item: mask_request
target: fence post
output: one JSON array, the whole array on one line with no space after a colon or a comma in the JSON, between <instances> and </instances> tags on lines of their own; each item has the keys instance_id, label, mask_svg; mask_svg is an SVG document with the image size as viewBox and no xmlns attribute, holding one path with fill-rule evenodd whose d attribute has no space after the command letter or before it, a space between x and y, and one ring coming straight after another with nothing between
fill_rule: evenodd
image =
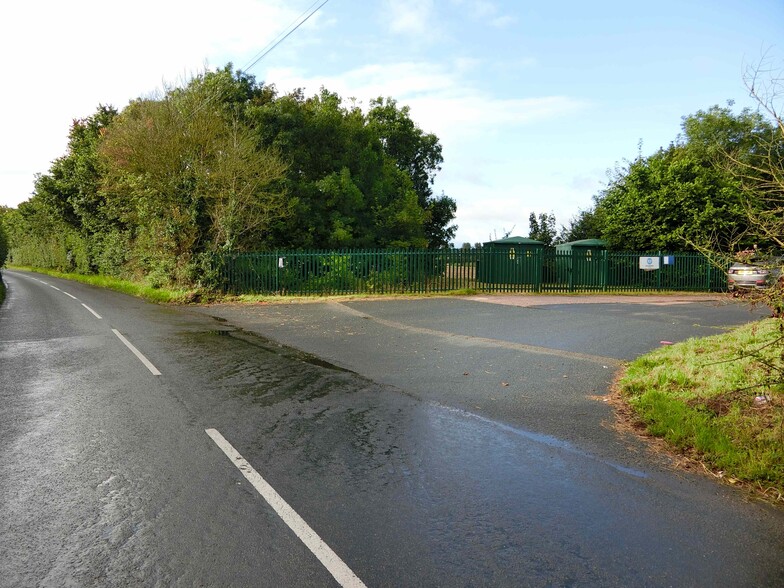
<instances>
[{"instance_id":1,"label":"fence post","mask_svg":"<svg viewBox=\"0 0 784 588\"><path fill-rule=\"evenodd\" d=\"M284 289L290 294L347 293L368 291L372 281L374 292L436 292L472 287L484 292L528 291L532 292L561 291L575 292L587 288L608 292L633 289L650 291L700 289L702 279L704 291L711 292L715 275L717 289L721 289L727 267L717 266L714 270L711 258L703 253L680 253L679 271L675 272L675 265L660 265L654 285L649 272L639 271L635 255L658 256L661 263L662 253L595 251L589 269L576 251L563 252L535 250L510 260L508 250L484 249L462 250L450 248L437 250L342 250L335 264L328 266L326 256L336 252L316 251L275 250L263 253L225 253L212 259L212 263L224 289L238 294L250 292L270 292L280 295Z\"/></svg>"},{"instance_id":2,"label":"fence post","mask_svg":"<svg viewBox=\"0 0 784 588\"><path fill-rule=\"evenodd\" d=\"M536 293L542 293L543 281L544 276L545 256L544 247L538 249L538 259L536 275Z\"/></svg>"},{"instance_id":3,"label":"fence post","mask_svg":"<svg viewBox=\"0 0 784 588\"><path fill-rule=\"evenodd\" d=\"M569 252L570 254L568 275L569 277L569 291L571 294L574 290L574 277L577 251L573 249Z\"/></svg>"}]
</instances>

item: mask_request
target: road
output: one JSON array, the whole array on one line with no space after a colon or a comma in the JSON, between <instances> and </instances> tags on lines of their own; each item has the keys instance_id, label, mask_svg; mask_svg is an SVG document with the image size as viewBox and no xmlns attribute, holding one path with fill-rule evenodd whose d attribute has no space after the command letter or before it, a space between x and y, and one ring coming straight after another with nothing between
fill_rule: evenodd
<instances>
[{"instance_id":1,"label":"road","mask_svg":"<svg viewBox=\"0 0 784 588\"><path fill-rule=\"evenodd\" d=\"M620 363L665 341L714 333L756 317L740 305L700 301L677 304L557 304L523 307L460 299L437 299L183 308L154 306L126 296L36 274L3 271L10 293L0 312L0 585L320 586L341 585L394 586L777 586L784 577L784 512L701 475L679 472L663 457L611 428L612 410L601 399Z\"/></svg>"}]
</instances>

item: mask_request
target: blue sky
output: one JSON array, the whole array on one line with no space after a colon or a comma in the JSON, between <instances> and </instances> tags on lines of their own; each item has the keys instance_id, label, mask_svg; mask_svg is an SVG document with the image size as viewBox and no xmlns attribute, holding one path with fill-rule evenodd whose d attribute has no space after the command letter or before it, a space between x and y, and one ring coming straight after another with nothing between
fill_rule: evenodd
<instances>
[{"instance_id":1,"label":"blue sky","mask_svg":"<svg viewBox=\"0 0 784 588\"><path fill-rule=\"evenodd\" d=\"M743 68L758 62L766 51L770 59L784 66L784 0L666 0L657 2L583 1L540 2L477 0L329 0L325 6L248 72L284 92L302 86L311 95L322 86L365 105L376 96L388 96L409 107L419 127L440 137L445 160L434 187L458 202L456 243L485 241L513 228L513 234L527 235L529 212L554 213L559 225L587 207L606 181L606 170L642 151L646 155L676 139L682 116L734 99L738 108L752 104L743 85ZM5 118L0 146L0 204L14 206L30 196L35 173L46 173L52 160L64 153L71 119L92 115L99 102L122 108L132 99L178 83L206 67L221 67L230 61L239 69L315 3L311 0L137 1L133 4L88 0L28 0L0 22L0 46L7 81L0 102Z\"/></svg>"}]
</instances>

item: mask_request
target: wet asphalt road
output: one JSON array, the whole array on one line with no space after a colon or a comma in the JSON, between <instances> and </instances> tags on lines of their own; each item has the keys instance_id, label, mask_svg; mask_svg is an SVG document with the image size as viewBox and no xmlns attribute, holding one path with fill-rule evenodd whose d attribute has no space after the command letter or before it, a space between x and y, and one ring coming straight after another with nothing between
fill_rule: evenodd
<instances>
[{"instance_id":1,"label":"wet asphalt road","mask_svg":"<svg viewBox=\"0 0 784 588\"><path fill-rule=\"evenodd\" d=\"M166 308L54 278L19 272L3 272L10 294L0 313L0 585L168 585L327 586L337 583L211 440L204 429L217 428L368 586L778 586L784 578L784 511L747 500L743 494L703 476L677 472L637 441L614 432L609 407L600 400L620 363L667 341L714 333L759 316L738 305L700 302L670 306L631 304L559 305L519 308L458 299L396 300L233 307ZM156 377L126 348L112 328L137 347L162 374Z\"/></svg>"}]
</instances>

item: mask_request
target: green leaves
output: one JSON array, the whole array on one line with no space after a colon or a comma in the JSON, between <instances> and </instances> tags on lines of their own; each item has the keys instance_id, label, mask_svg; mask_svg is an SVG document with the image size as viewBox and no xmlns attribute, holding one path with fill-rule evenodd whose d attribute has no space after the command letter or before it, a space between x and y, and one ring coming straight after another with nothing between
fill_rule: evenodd
<instances>
[{"instance_id":1,"label":"green leaves","mask_svg":"<svg viewBox=\"0 0 784 588\"><path fill-rule=\"evenodd\" d=\"M306 99L300 91L271 101L253 110L250 115L261 143L277 149L289 163L285 184L288 193L297 199L292 216L275 227L272 241L278 246L296 248L386 247L393 245L409 247L442 246L454 235L454 227L449 227L456 209L454 201L445 196L433 198L431 188L432 180L441 162L441 148L436 137L422 132L410 118L408 107L399 108L393 100L373 100L367 116L356 105L344 106L339 96L324 89L317 95Z\"/></svg>"},{"instance_id":2,"label":"green leaves","mask_svg":"<svg viewBox=\"0 0 784 588\"><path fill-rule=\"evenodd\" d=\"M434 134L423 132L410 117L410 109L406 106L399 108L396 101L390 98L371 100L371 108L367 115L368 126L380 140L385 153L393 159L398 169L407 173L412 183L419 204L428 214L425 221L425 236L430 248L446 247L456 233L457 227L451 224L456 215L456 202L444 194L434 197L432 191L432 185L443 161L442 150L439 140Z\"/></svg>"},{"instance_id":3,"label":"green leaves","mask_svg":"<svg viewBox=\"0 0 784 588\"><path fill-rule=\"evenodd\" d=\"M0 269L4 266L8 253L8 238L4 226L4 217L6 213L5 207L0 207Z\"/></svg>"},{"instance_id":4,"label":"green leaves","mask_svg":"<svg viewBox=\"0 0 784 588\"><path fill-rule=\"evenodd\" d=\"M300 90L280 97L274 87L257 83L253 76L233 71L231 65L193 77L184 87L168 89L159 96L134 100L121 112L101 105L92 117L75 122L69 135L69 149L37 182L32 201L20 207L20 219L14 232L15 248L32 265L131 275L144 275L159 285L170 283L189 284L201 279L203 258L215 252L260 250L268 248L420 247L445 245L454 234L455 201L446 196L432 197L432 183L442 161L439 138L423 132L410 118L408 107L398 107L393 99L373 101L367 115L357 105L344 106L341 97L325 89L308 99Z\"/></svg>"},{"instance_id":5,"label":"green leaves","mask_svg":"<svg viewBox=\"0 0 784 588\"><path fill-rule=\"evenodd\" d=\"M750 203L740 180L725 164L728 156L748 160L759 147L761 137L770 132L770 126L761 116L746 110L735 116L730 109L716 106L683 118L683 133L676 142L648 157L640 157L615 172L608 186L597 198L595 214L600 220L602 235L614 249L641 250L675 250L709 245L724 251L746 245L749 222L745 210Z\"/></svg>"},{"instance_id":6,"label":"green leaves","mask_svg":"<svg viewBox=\"0 0 784 588\"><path fill-rule=\"evenodd\" d=\"M543 242L547 248L554 245L557 233L555 216L551 213L540 213L538 217L533 211L529 216L529 238Z\"/></svg>"}]
</instances>

